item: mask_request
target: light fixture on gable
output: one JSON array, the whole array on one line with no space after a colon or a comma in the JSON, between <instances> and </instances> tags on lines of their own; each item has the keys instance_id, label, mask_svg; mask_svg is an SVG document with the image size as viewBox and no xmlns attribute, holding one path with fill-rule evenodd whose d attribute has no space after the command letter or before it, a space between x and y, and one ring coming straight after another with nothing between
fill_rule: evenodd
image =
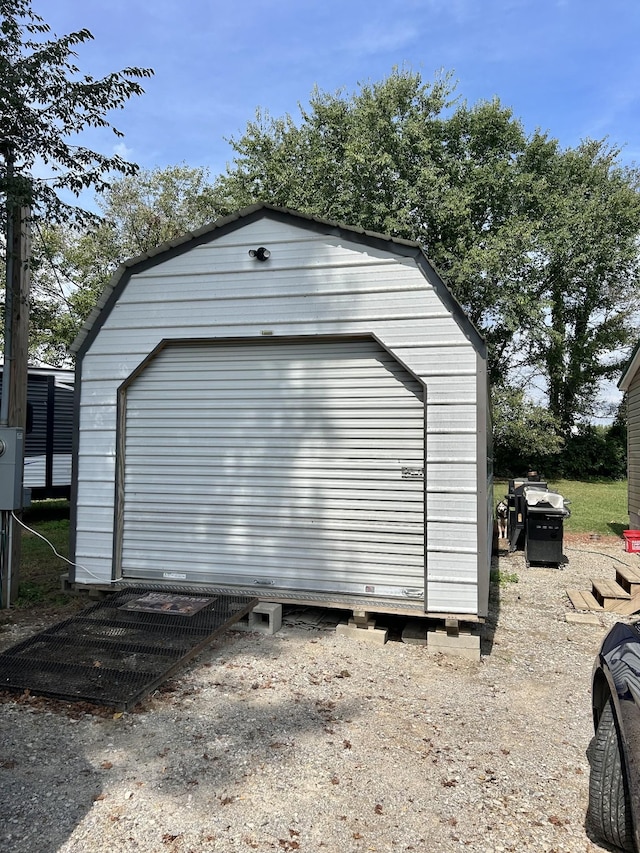
<instances>
[{"instance_id":1,"label":"light fixture on gable","mask_svg":"<svg viewBox=\"0 0 640 853\"><path fill-rule=\"evenodd\" d=\"M254 249L249 250L249 256L256 259L260 261L266 261L270 256L270 251L266 248L261 246L260 248Z\"/></svg>"}]
</instances>

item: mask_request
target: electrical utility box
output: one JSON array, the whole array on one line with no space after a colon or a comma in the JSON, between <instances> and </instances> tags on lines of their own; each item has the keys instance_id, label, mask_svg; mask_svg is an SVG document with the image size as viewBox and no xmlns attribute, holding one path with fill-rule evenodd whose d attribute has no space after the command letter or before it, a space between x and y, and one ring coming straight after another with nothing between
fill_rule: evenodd
<instances>
[{"instance_id":1,"label":"electrical utility box","mask_svg":"<svg viewBox=\"0 0 640 853\"><path fill-rule=\"evenodd\" d=\"M19 427L0 427L0 507L1 511L20 509L23 504L23 491L22 487L24 447L24 430Z\"/></svg>"}]
</instances>

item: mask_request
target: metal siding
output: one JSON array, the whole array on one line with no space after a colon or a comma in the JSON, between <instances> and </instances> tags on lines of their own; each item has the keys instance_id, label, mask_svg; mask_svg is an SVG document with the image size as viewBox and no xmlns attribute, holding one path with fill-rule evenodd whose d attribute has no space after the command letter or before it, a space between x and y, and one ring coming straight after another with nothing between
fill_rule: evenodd
<instances>
[{"instance_id":1,"label":"metal siding","mask_svg":"<svg viewBox=\"0 0 640 853\"><path fill-rule=\"evenodd\" d=\"M78 479L78 488L79 500L84 510L91 508L99 509L110 504L113 505L114 485L113 470L109 478L103 478L101 481L93 478L87 479ZM91 554L91 542L87 543L88 550L87 553ZM110 518L111 526L114 520ZM108 558L111 559L111 551Z\"/></svg>"},{"instance_id":2,"label":"metal siding","mask_svg":"<svg viewBox=\"0 0 640 853\"><path fill-rule=\"evenodd\" d=\"M69 463L72 450L72 437L74 390L73 383L56 380L54 386L54 421L53 444L54 454L69 454Z\"/></svg>"},{"instance_id":3,"label":"metal siding","mask_svg":"<svg viewBox=\"0 0 640 853\"><path fill-rule=\"evenodd\" d=\"M410 270L415 262L400 257L393 252L393 248L383 250L359 245L355 253L347 240L319 235L314 231L274 222L265 218L210 241L194 247L163 262L159 274L157 266L139 275L155 279L158 274L172 276L189 274L201 276L250 274L258 266L265 269L277 265L279 269L301 269L305 271L322 268L328 270L335 269L346 270L374 265L395 268L404 263ZM247 254L249 249L254 248L259 244L267 245L271 252L270 264L261 264Z\"/></svg>"},{"instance_id":4,"label":"metal siding","mask_svg":"<svg viewBox=\"0 0 640 853\"><path fill-rule=\"evenodd\" d=\"M32 404L33 420L33 427L31 432L26 435L25 442L25 457L32 456L45 456L47 448L47 422L48 400L48 376L29 376L27 383L27 401ZM3 385L0 380L0 391ZM42 483L44 484L44 477Z\"/></svg>"},{"instance_id":5,"label":"metal siding","mask_svg":"<svg viewBox=\"0 0 640 853\"><path fill-rule=\"evenodd\" d=\"M475 613L477 606L477 555L473 553L460 554L455 551L452 543L449 551L429 553L428 566L429 564L428 589L430 610L437 612L449 612L458 614Z\"/></svg>"},{"instance_id":6,"label":"metal siding","mask_svg":"<svg viewBox=\"0 0 640 853\"><path fill-rule=\"evenodd\" d=\"M459 432L470 431L475 434L474 420L476 412L475 405L464 402L452 402L436 404L429 404L429 389L427 389L428 423L427 427L430 434L439 433L448 433L452 431Z\"/></svg>"},{"instance_id":7,"label":"metal siding","mask_svg":"<svg viewBox=\"0 0 640 853\"><path fill-rule=\"evenodd\" d=\"M476 462L476 439L475 434L459 432L450 429L446 431L428 431L427 452L427 461L454 462Z\"/></svg>"},{"instance_id":8,"label":"metal siding","mask_svg":"<svg viewBox=\"0 0 640 853\"><path fill-rule=\"evenodd\" d=\"M428 378L428 395L427 402L431 405L435 404L447 406L468 404L476 401L476 378L472 375L457 375L453 372L448 375L433 376ZM468 426L469 408L465 414L465 421Z\"/></svg>"},{"instance_id":9,"label":"metal siding","mask_svg":"<svg viewBox=\"0 0 640 853\"><path fill-rule=\"evenodd\" d=\"M448 612L461 615L477 613L477 582L475 578L467 584L463 584L447 582L443 583L430 579L429 584L429 593L430 611L435 612Z\"/></svg>"},{"instance_id":10,"label":"metal siding","mask_svg":"<svg viewBox=\"0 0 640 853\"><path fill-rule=\"evenodd\" d=\"M33 417L32 430L25 435L24 486L34 490L34 494L38 499L50 497L56 487L69 488L71 481L71 459L73 424L73 373L69 371L46 368L29 368L27 380L27 400L32 408ZM0 371L0 393L2 388L2 375Z\"/></svg>"},{"instance_id":11,"label":"metal siding","mask_svg":"<svg viewBox=\"0 0 640 853\"><path fill-rule=\"evenodd\" d=\"M72 477L72 460L71 453L55 455L52 462L52 486L62 486L69 487Z\"/></svg>"},{"instance_id":12,"label":"metal siding","mask_svg":"<svg viewBox=\"0 0 640 853\"><path fill-rule=\"evenodd\" d=\"M269 325L265 322L249 324L243 321L242 304L228 317L201 305L199 314L194 312L188 327L177 327L165 318L165 329L155 326L148 329L145 322L132 335L130 330L114 326L111 317L91 347L91 357L82 359L91 363L91 376L98 367L93 357L105 356L113 359L113 369L118 371L127 363L138 364L165 338L251 337L261 335L264 329L270 329L274 334L293 336L297 334L369 334L384 335L386 347L392 352L396 352L396 342L400 340L414 341L424 337L422 347L412 346L403 362L412 362L422 355L428 356L433 366L438 364L438 353L429 353L437 346L451 346L461 353L466 348L473 349L470 343L460 338L460 331L450 315L421 314L410 317L394 317L392 293L385 314L374 320L354 320L348 311L338 320L332 322L282 323L276 319ZM475 398L474 382L466 378L466 387ZM214 288L217 282L203 282L203 286ZM457 380L456 372L451 373L451 380ZM419 362L415 372L420 375ZM310 299L331 297L315 297L311 294ZM126 361L121 357L126 353ZM130 287L136 282L132 279Z\"/></svg>"},{"instance_id":13,"label":"metal siding","mask_svg":"<svg viewBox=\"0 0 640 853\"><path fill-rule=\"evenodd\" d=\"M47 484L46 470L47 466L48 407L48 376L28 376L27 385L27 400L32 405L33 419L32 431L26 435L24 453L24 470L23 485L28 488L44 488ZM0 379L0 391L3 384ZM67 484L71 482L69 477Z\"/></svg>"},{"instance_id":14,"label":"metal siding","mask_svg":"<svg viewBox=\"0 0 640 853\"><path fill-rule=\"evenodd\" d=\"M477 550L475 539L475 525L474 521L462 522L454 518L429 522L428 535L429 552L451 549L458 553L475 554Z\"/></svg>"},{"instance_id":15,"label":"metal siding","mask_svg":"<svg viewBox=\"0 0 640 853\"><path fill-rule=\"evenodd\" d=\"M628 512L636 515L640 514L640 372L637 372L631 381L627 394L627 419L628 423L627 440L628 505Z\"/></svg>"},{"instance_id":16,"label":"metal siding","mask_svg":"<svg viewBox=\"0 0 640 853\"><path fill-rule=\"evenodd\" d=\"M474 493L463 494L458 492L446 493L437 493L429 492L427 522L436 521L458 522L462 524L474 524L476 519L476 499Z\"/></svg>"},{"instance_id":17,"label":"metal siding","mask_svg":"<svg viewBox=\"0 0 640 853\"><path fill-rule=\"evenodd\" d=\"M184 573L191 582L252 584L266 579L277 588L364 594L403 597L403 588L424 586L423 480L402 478L402 467L423 468L423 389L375 342L279 344L266 343L250 346L181 346L164 348L133 381L126 393L126 455L124 478L123 577L161 578L165 572Z\"/></svg>"},{"instance_id":18,"label":"metal siding","mask_svg":"<svg viewBox=\"0 0 640 853\"><path fill-rule=\"evenodd\" d=\"M477 432L477 487L478 517L477 528L478 542L477 613L484 617L488 615L489 608L490 576L494 539L493 458L493 436L491 418L491 404L486 361L477 356L477 409L478 413Z\"/></svg>"},{"instance_id":19,"label":"metal siding","mask_svg":"<svg viewBox=\"0 0 640 853\"><path fill-rule=\"evenodd\" d=\"M314 336L372 334L412 372L426 383L428 396L426 429L430 468L436 466L427 501L427 519L447 520L451 528L450 547L469 536L477 511L473 483L477 474L469 456L469 436L476 432L476 382L471 373L475 349L413 261L388 251L369 250L345 240L270 220L268 215L132 277L81 360L82 381L79 398L79 437L76 557L83 567L76 569L77 582L108 581L113 577L112 543L98 546L91 538L92 525L114 529L116 418L117 388L163 340L207 338L218 341L227 338L259 339L265 330L277 336L304 336L313 346ZM448 599L444 592L428 600L429 611L477 613L477 605L471 606L466 585L451 584ZM468 568L476 559L472 554L429 553L429 569L439 572L443 561L451 560ZM247 249L266 244L273 252L268 264L257 264L248 257ZM161 488L147 495L148 509L155 508L162 492ZM131 328L126 313L135 305L137 328ZM411 517L414 509L405 501L399 506L404 518ZM446 470L461 469L451 489ZM273 310L276 304L289 311L286 321ZM296 298L296 312L285 306L288 295ZM179 414L189 423L192 413L185 409ZM156 459L155 468L161 475L164 460ZM334 515L340 519L341 503L336 500ZM340 298L340 311L335 311L334 295ZM182 325L174 323L177 306ZM356 458L367 449L351 450ZM151 315L142 307L154 303ZM417 451L416 441L411 441L411 454ZM294 295L307 293L303 300Z\"/></svg>"},{"instance_id":20,"label":"metal siding","mask_svg":"<svg viewBox=\"0 0 640 853\"><path fill-rule=\"evenodd\" d=\"M286 268L280 257L277 272L277 290L263 294L268 303L294 300L312 295L317 296L329 295L333 298L351 294L356 288L360 294L369 298L381 298L390 291L413 293L431 293L430 299L432 307L442 312L442 307L432 289L417 281L411 268L398 269L394 262L387 259L359 265L347 270L334 264L329 267L317 263L311 268L305 268L300 262L295 266ZM230 299L236 302L250 301L256 297L256 279L254 267L250 267L240 272L236 269L232 277L227 273L222 278L220 270L202 276L189 270L184 271L185 282L178 295L167 294L163 300L158 283L163 277L170 286L174 274L165 272L160 275L152 271L136 274L135 278L140 284L140 290L128 300L123 296L120 305L131 304L134 308L139 305L141 296L146 292L152 305L156 304L161 309L167 303L182 304L184 299L196 303L212 300L223 307L225 301ZM216 279L215 293L208 296L202 285ZM304 283L300 274L304 268ZM376 274L372 276L372 267Z\"/></svg>"},{"instance_id":21,"label":"metal siding","mask_svg":"<svg viewBox=\"0 0 640 853\"><path fill-rule=\"evenodd\" d=\"M254 300L247 299L242 305L242 312L237 315L238 325L281 326L291 324L304 325L342 321L347 311L354 322L371 321L388 309L401 318L415 308L416 292L403 293L395 290L391 299L389 293L369 295L366 301L358 301L354 303L353 294L336 295L324 300L317 299L315 305L311 304L308 296L291 297L279 299L270 298L257 305ZM113 320L120 330L138 329L142 323L148 328L164 328L166 321L166 306L146 302L134 305L122 305ZM173 321L176 329L190 329L199 313L200 306L197 301L189 304L173 303L172 308ZM238 302L231 297L229 299L216 301L215 306L224 316L238 310ZM440 306L430 306L423 292L423 304L421 314L425 318L438 312L440 316L446 314ZM213 307L210 300L202 300L207 309Z\"/></svg>"},{"instance_id":22,"label":"metal siding","mask_svg":"<svg viewBox=\"0 0 640 853\"><path fill-rule=\"evenodd\" d=\"M434 343L429 348L415 346L410 348L401 346L395 347L394 351L401 361L410 358L415 371L426 377L442 377L449 378L463 376L476 377L476 354L471 348L464 348L450 344Z\"/></svg>"},{"instance_id":23,"label":"metal siding","mask_svg":"<svg viewBox=\"0 0 640 853\"><path fill-rule=\"evenodd\" d=\"M427 468L427 492L461 493L476 494L477 489L475 464L467 462L430 462Z\"/></svg>"}]
</instances>

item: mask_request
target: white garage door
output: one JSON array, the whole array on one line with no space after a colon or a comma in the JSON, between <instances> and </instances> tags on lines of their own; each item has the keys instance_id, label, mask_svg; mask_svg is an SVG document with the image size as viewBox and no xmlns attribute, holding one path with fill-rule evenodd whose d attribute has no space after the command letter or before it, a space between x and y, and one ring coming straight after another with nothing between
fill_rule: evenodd
<instances>
[{"instance_id":1,"label":"white garage door","mask_svg":"<svg viewBox=\"0 0 640 853\"><path fill-rule=\"evenodd\" d=\"M249 586L401 597L414 596L424 588L424 419L422 387L376 342L358 340L341 342L169 345L161 351L130 384L126 396L121 542L122 572L124 578Z\"/></svg>"}]
</instances>

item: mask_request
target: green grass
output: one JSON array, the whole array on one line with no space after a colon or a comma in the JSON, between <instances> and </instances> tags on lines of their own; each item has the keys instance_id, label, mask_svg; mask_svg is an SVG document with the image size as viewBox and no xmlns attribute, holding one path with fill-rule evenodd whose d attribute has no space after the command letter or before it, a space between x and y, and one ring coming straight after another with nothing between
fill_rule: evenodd
<instances>
[{"instance_id":1,"label":"green grass","mask_svg":"<svg viewBox=\"0 0 640 853\"><path fill-rule=\"evenodd\" d=\"M582 534L596 533L609 536L613 535L622 537L622 531L628 528L627 493L627 481L588 481L558 480L548 482L549 488L562 494L570 503L571 517L565 520L564 528L567 533ZM508 490L508 481L498 480L494 484L494 496L497 503Z\"/></svg>"},{"instance_id":2,"label":"green grass","mask_svg":"<svg viewBox=\"0 0 640 853\"><path fill-rule=\"evenodd\" d=\"M68 564L55 555L48 544L32 533L22 529L21 548L21 559L17 600L15 606L19 608L27 608L36 605L60 605L69 602L70 596L61 592L60 576L69 568ZM60 555L68 557L69 532L69 503L63 500L36 501L32 507L24 511L23 522L51 542Z\"/></svg>"},{"instance_id":3,"label":"green grass","mask_svg":"<svg viewBox=\"0 0 640 853\"><path fill-rule=\"evenodd\" d=\"M490 574L490 579L492 583L502 586L506 586L509 584L519 582L519 577L516 573L497 569L491 569Z\"/></svg>"}]
</instances>

